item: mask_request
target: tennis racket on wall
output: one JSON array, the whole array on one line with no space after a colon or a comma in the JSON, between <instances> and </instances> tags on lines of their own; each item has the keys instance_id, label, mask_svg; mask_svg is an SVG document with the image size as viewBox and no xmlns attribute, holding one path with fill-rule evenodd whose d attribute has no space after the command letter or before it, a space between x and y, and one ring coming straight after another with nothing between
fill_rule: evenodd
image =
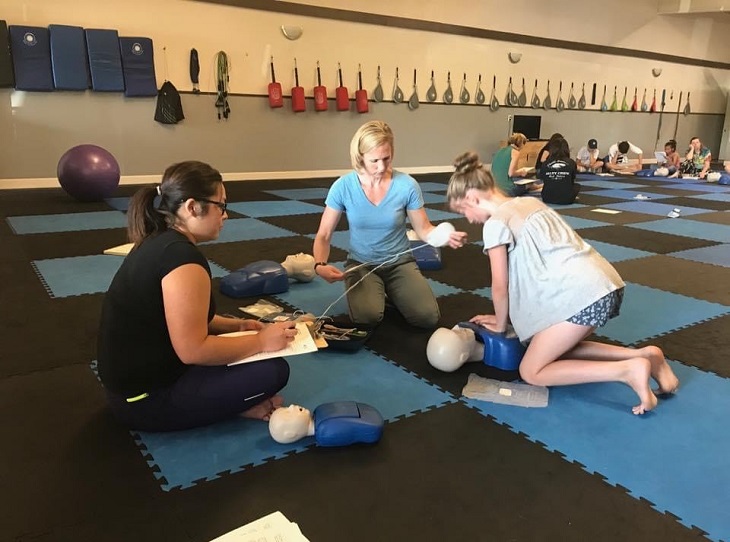
<instances>
[{"instance_id":1,"label":"tennis racket on wall","mask_svg":"<svg viewBox=\"0 0 730 542\"><path fill-rule=\"evenodd\" d=\"M373 91L373 98L375 102L382 102L384 98L384 92L382 88L381 73L381 69L378 64L377 71L376 85Z\"/></svg>"}]
</instances>

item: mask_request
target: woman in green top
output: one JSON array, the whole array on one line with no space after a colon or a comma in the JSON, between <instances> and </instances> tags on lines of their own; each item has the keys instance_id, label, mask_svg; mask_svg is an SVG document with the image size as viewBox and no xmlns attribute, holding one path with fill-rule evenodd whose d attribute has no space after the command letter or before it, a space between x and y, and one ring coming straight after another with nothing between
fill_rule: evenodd
<instances>
[{"instance_id":1,"label":"woman in green top","mask_svg":"<svg viewBox=\"0 0 730 542\"><path fill-rule=\"evenodd\" d=\"M514 197L523 195L529 191L525 185L516 185L513 181L513 177L523 176L528 172L529 168L521 168L517 169L517 165L520 151L525 144L527 140L526 136L521 133L513 133L509 138L506 146L497 151L493 158L492 162L491 171L500 190L508 196Z\"/></svg>"}]
</instances>

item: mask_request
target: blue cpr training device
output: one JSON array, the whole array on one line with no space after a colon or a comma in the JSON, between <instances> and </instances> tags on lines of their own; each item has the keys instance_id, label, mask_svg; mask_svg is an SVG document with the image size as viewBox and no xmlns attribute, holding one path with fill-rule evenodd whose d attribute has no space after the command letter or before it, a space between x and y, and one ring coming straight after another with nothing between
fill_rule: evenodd
<instances>
[{"instance_id":1,"label":"blue cpr training device","mask_svg":"<svg viewBox=\"0 0 730 542\"><path fill-rule=\"evenodd\" d=\"M476 340L484 344L484 349L483 362L487 365L495 367L502 370L512 371L517 370L527 348L520 342L518 337L508 337L503 333L496 333L474 323L470 322L460 322L457 326L470 329L474 331Z\"/></svg>"},{"instance_id":2,"label":"blue cpr training device","mask_svg":"<svg viewBox=\"0 0 730 542\"><path fill-rule=\"evenodd\" d=\"M338 401L320 405L314 410L315 440L317 445L325 447L347 446L358 443L374 443L380 440L383 431L384 421L380 413L373 407L366 404L350 401Z\"/></svg>"},{"instance_id":3,"label":"blue cpr training device","mask_svg":"<svg viewBox=\"0 0 730 542\"><path fill-rule=\"evenodd\" d=\"M250 264L229 274L220 280L220 292L230 297L237 298L281 293L289 290L289 282L288 275L282 265L276 262L265 260L261 260Z\"/></svg>"}]
</instances>

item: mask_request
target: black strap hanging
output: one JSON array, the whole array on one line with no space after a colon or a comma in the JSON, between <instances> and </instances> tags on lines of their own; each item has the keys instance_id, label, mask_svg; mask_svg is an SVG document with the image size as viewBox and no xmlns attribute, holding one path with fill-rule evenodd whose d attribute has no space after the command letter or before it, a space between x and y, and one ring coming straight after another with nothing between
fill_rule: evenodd
<instances>
[{"instance_id":1,"label":"black strap hanging","mask_svg":"<svg viewBox=\"0 0 730 542\"><path fill-rule=\"evenodd\" d=\"M230 63L227 54L223 51L219 51L216 55L216 79L217 97L215 105L218 111L218 119L228 119L230 113L230 109L228 101L228 90Z\"/></svg>"},{"instance_id":2,"label":"black strap hanging","mask_svg":"<svg viewBox=\"0 0 730 542\"><path fill-rule=\"evenodd\" d=\"M199 84L199 75L200 69L198 53L196 49L192 48L190 52L190 77L193 84L193 93L200 93Z\"/></svg>"}]
</instances>

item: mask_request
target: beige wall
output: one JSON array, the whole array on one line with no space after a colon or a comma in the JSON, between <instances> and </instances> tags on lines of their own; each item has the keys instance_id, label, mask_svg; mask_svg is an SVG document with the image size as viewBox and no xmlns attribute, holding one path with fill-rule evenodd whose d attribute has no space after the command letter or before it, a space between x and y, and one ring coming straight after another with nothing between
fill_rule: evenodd
<instances>
[{"instance_id":1,"label":"beige wall","mask_svg":"<svg viewBox=\"0 0 730 542\"><path fill-rule=\"evenodd\" d=\"M492 76L497 75L498 97L503 102L508 77L528 80L528 98L537 77L541 97L550 78L554 104L559 80L563 82L566 101L569 84L598 83L600 97L603 85L622 90L665 88L674 91L674 100L667 100L661 142L673 135L679 92L691 92L692 115L680 117L678 140L698 134L718 152L727 101L730 71L640 59L593 54L425 32L265 12L183 0L101 2L89 0L0 0L0 12L8 24L69 24L91 28L116 28L121 35L150 36L154 41L158 84L168 77L182 92L192 89L187 69L190 47L199 49L202 91L214 90L213 59L217 50L225 50L232 58L230 92L246 95L231 97L232 117L228 122L217 122L212 95L182 95L186 121L172 128L153 122L155 100L85 92L26 93L0 90L0 179L54 177L58 157L73 144L87 142L104 145L119 158L124 175L156 175L172 161L200 156L225 172L312 171L348 168L347 142L361 121L380 117L394 124L398 141L397 163L404 167L446 167L458 151L474 147L489 155L506 132L508 114L533 114L533 110L501 108L497 114L477 105L422 105L416 112L392 103L372 104L370 115L337 112L292 114L289 109L269 110L264 96L268 82L268 58L274 54L278 78L286 91L293 85L292 58L299 60L301 82L309 96L315 83L315 62L321 61L323 82L334 96L337 61L342 63L346 87L355 90L357 64L363 64L364 84L372 93L377 66L381 66L386 97L391 95L395 67L401 70L400 85L408 98L412 90L413 68L419 72L419 95L424 101L430 70L435 70L439 98L445 89L446 72L451 70L453 90L458 95L461 77L466 73L472 101L478 75L483 74L485 92L489 95ZM366 8L372 12L595 43L729 62L730 40L717 37L730 31L728 17L658 16L652 2L607 1L598 12L624 13L600 18L599 23L582 23L570 14L584 11L584 3L558 1L550 3L513 2L509 12L503 3L466 0L447 2L348 0L348 9ZM560 130L576 149L588 136L607 142L626 137L646 149L654 148L658 114L600 113L595 111L538 112L543 115L543 135ZM297 41L288 41L279 30L283 24L302 26L303 36ZM521 63L511 64L506 56L511 50L523 53ZM339 7L335 1L316 0L317 5ZM653 67L663 68L659 79L650 75Z\"/></svg>"}]
</instances>

